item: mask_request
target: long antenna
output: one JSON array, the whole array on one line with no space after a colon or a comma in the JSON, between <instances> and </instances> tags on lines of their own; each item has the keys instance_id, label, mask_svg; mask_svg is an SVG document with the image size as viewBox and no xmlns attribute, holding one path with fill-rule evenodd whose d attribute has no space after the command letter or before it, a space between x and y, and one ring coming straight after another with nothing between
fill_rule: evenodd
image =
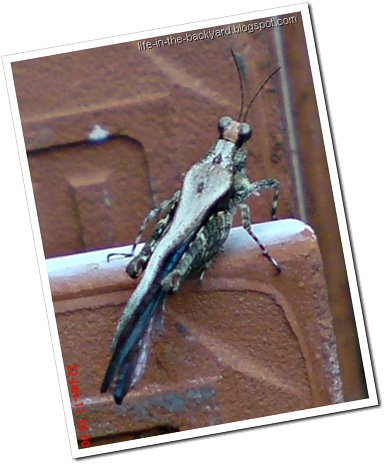
<instances>
[{"instance_id":1,"label":"long antenna","mask_svg":"<svg viewBox=\"0 0 385 464\"><path fill-rule=\"evenodd\" d=\"M280 67L279 67L268 76L259 89L254 96L250 102L248 106L244 117L243 122L245 122L249 111L253 102L254 102L257 97L269 80L282 68ZM242 107L243 105L243 95L242 97Z\"/></svg>"},{"instance_id":2,"label":"long antenna","mask_svg":"<svg viewBox=\"0 0 385 464\"><path fill-rule=\"evenodd\" d=\"M243 111L244 101L244 91L242 78L240 68L237 57L234 52L232 48L231 50L232 56L236 66L240 84L241 96L241 104L239 116L237 120L239 122Z\"/></svg>"}]
</instances>

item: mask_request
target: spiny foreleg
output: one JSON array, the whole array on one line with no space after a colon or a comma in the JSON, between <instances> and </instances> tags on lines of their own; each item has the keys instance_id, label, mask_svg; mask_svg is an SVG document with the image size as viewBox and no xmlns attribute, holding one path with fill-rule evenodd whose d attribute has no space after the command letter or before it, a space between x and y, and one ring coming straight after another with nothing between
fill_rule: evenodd
<instances>
[{"instance_id":1,"label":"spiny foreleg","mask_svg":"<svg viewBox=\"0 0 385 464\"><path fill-rule=\"evenodd\" d=\"M140 242L143 234L148 223L161 213L167 213L166 217L170 219L170 215L172 211L174 211L180 197L180 190L178 190L173 196L165 200L149 212L144 219L134 243L132 249L132 253L134 253L135 249ZM158 234L162 232L168 223L166 220L163 226L158 227ZM157 228L158 223L155 228Z\"/></svg>"},{"instance_id":2,"label":"spiny foreleg","mask_svg":"<svg viewBox=\"0 0 385 464\"><path fill-rule=\"evenodd\" d=\"M272 203L271 220L277 220L276 212L277 212L279 192L280 188L280 182L275 179L261 179L261 180L254 182L250 185L250 193L259 196L258 190L274 188L274 193Z\"/></svg>"},{"instance_id":3,"label":"spiny foreleg","mask_svg":"<svg viewBox=\"0 0 385 464\"><path fill-rule=\"evenodd\" d=\"M148 223L154 219L160 214L168 214L164 217L170 218L170 214L175 208L179 200L180 196L180 190L178 190L173 196L165 200L161 203L152 209L145 217L137 235L131 250L130 253L112 253L107 256L108 260L111 256L120 255L118 256L130 257L134 255L136 247L140 242L143 234L146 228ZM167 220L162 222L163 217L154 228L152 234L154 235L153 239L156 240L157 234L160 235L168 224Z\"/></svg>"},{"instance_id":4,"label":"spiny foreleg","mask_svg":"<svg viewBox=\"0 0 385 464\"><path fill-rule=\"evenodd\" d=\"M167 212L164 217L161 218L154 227L151 234L138 255L137 255L130 261L126 267L126 271L131 278L136 278L142 273L159 241L168 227L171 221L178 203L180 193L179 191L172 197L164 202L155 209L152 210L146 217L142 225L138 235L133 245L131 253L133 254L137 245L138 245L141 239L147 223L162 211L163 212Z\"/></svg>"},{"instance_id":5,"label":"spiny foreleg","mask_svg":"<svg viewBox=\"0 0 385 464\"><path fill-rule=\"evenodd\" d=\"M161 203L150 211L146 216L140 228L131 250L130 253L112 253L107 256L107 260L109 260L111 256L119 255L125 257L130 257L134 256L135 250L140 241L148 223L154 219L157 216L162 213L163 217L159 220L152 230L151 234L138 255L134 257L126 267L126 271L130 276L132 278L136 278L142 273L158 242L163 235L169 224L173 216L180 197L180 191L177 191L174 195Z\"/></svg>"}]
</instances>

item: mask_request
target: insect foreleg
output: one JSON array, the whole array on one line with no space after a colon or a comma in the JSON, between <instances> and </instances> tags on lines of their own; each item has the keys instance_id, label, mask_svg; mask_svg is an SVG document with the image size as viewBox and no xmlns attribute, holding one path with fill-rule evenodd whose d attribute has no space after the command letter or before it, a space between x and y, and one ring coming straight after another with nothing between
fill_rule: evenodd
<instances>
[{"instance_id":1,"label":"insect foreleg","mask_svg":"<svg viewBox=\"0 0 385 464\"><path fill-rule=\"evenodd\" d=\"M153 220L156 216L165 211L170 210L167 216L169 218L171 217L171 213L175 208L179 200L180 195L180 191L177 191L173 196L159 204L159 205L153 208L146 216L140 228L137 236L131 249L130 253L111 253L107 255L107 261L109 261L112 256L120 256L126 258L134 256L135 250L137 246L140 242L143 234L148 223ZM152 242L150 243L151 249L150 256L154 247L155 247L155 242L160 238L156 238L161 231L162 233L168 224L164 224L163 217L154 228L150 238L149 238L148 242ZM137 274L132 275L128 272L126 267L126 271L130 274L131 277L137 277L141 273L143 269ZM146 252L149 252L148 247Z\"/></svg>"},{"instance_id":2,"label":"insect foreleg","mask_svg":"<svg viewBox=\"0 0 385 464\"><path fill-rule=\"evenodd\" d=\"M251 193L256 195L260 194L257 192L262 189L266 189L273 188L274 190L274 194L272 204L271 219L276 221L277 217L276 214L278 203L279 192L280 184L276 179L262 179L252 183L251 186Z\"/></svg>"},{"instance_id":3,"label":"insect foreleg","mask_svg":"<svg viewBox=\"0 0 385 464\"><path fill-rule=\"evenodd\" d=\"M274 266L278 272L282 272L280 266L276 260L272 257L264 245L260 241L257 236L253 232L251 227L250 214L250 207L245 203L239 204L239 207L241 212L242 224L243 227L256 242L261 250L263 254Z\"/></svg>"},{"instance_id":4,"label":"insect foreleg","mask_svg":"<svg viewBox=\"0 0 385 464\"><path fill-rule=\"evenodd\" d=\"M161 213L166 211L168 209L173 210L178 202L180 197L180 191L178 190L173 196L167 199L154 208L146 215L140 228L138 234L136 238L131 252L134 253L137 246L140 242L143 234L148 223Z\"/></svg>"},{"instance_id":5,"label":"insect foreleg","mask_svg":"<svg viewBox=\"0 0 385 464\"><path fill-rule=\"evenodd\" d=\"M169 292L174 292L178 290L181 283L189 276L199 271L203 272L199 279L202 280L204 271L209 267L214 257L218 252L228 236L232 225L233 213L228 211L221 211L212 215L200 229L185 251L176 267L162 280L161 284L164 291Z\"/></svg>"},{"instance_id":6,"label":"insect foreleg","mask_svg":"<svg viewBox=\"0 0 385 464\"><path fill-rule=\"evenodd\" d=\"M139 254L132 259L126 267L126 271L131 278L136 278L142 273L158 242L167 228L172 218L179 200L180 195L180 191L177 191L172 197L166 200L152 210L148 214L145 218L133 245L130 256L133 256L135 250L141 239L147 224L161 213L166 214L157 223L152 231L150 236L143 247Z\"/></svg>"}]
</instances>

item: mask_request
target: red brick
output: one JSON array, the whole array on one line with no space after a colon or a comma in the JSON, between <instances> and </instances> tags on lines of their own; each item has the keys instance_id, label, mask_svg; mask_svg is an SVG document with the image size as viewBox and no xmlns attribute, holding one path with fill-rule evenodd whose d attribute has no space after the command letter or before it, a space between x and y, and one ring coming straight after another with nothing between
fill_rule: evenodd
<instances>
[{"instance_id":1,"label":"red brick","mask_svg":"<svg viewBox=\"0 0 385 464\"><path fill-rule=\"evenodd\" d=\"M78 364L81 398L86 405L85 415L90 428L92 444L99 444L259 417L335 403L343 400L341 382L331 315L317 240L312 230L295 219L255 225L254 232L259 236L282 266L282 273L278 274L246 232L240 228L233 229L223 251L217 258L201 283L195 278L190 279L179 292L168 299L164 334L157 337L151 347L148 367L140 383L126 397L119 408L109 394L100 394L99 389L109 358L109 345L118 319L126 301L136 284L125 273L125 260L118 258L106 263L107 251L48 260L49 274L64 363Z\"/></svg>"}]
</instances>

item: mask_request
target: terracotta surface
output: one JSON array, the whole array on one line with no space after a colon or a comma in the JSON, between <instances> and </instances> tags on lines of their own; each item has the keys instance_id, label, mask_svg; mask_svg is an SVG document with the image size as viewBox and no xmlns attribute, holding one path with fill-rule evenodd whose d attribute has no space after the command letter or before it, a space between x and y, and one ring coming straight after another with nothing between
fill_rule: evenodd
<instances>
[{"instance_id":1,"label":"terracotta surface","mask_svg":"<svg viewBox=\"0 0 385 464\"><path fill-rule=\"evenodd\" d=\"M64 363L78 366L79 388L93 445L260 417L335 403L343 400L342 386L329 305L319 249L314 232L299 221L285 220L254 226L254 231L284 268L279 275L261 254L258 247L242 228L233 229L223 252L218 256L200 284L192 277L179 292L168 299L164 333L158 336L151 347L148 367L140 383L124 399L122 406L117 406L109 393L101 395L99 389L109 357L109 345L117 322L125 303L136 283L124 273L126 260L118 258L106 263L107 251L51 260L47 262Z\"/></svg>"},{"instance_id":2,"label":"terracotta surface","mask_svg":"<svg viewBox=\"0 0 385 464\"><path fill-rule=\"evenodd\" d=\"M366 388L349 287L331 186L320 121L318 115L317 103L313 90L313 82L306 56L307 49L302 28L282 29L287 63L289 69L296 69L295 77L291 75L288 82L292 101L291 107L294 127L296 131L299 155L302 173L301 193L304 197L307 215L304 219L317 233L327 281L329 294L329 299L333 314L343 381L345 388L345 397L350 400L356 400L367 396Z\"/></svg>"},{"instance_id":3,"label":"terracotta surface","mask_svg":"<svg viewBox=\"0 0 385 464\"><path fill-rule=\"evenodd\" d=\"M218 136L217 124L220 117L227 115L237 119L240 107L240 86L236 67L231 55L230 46L240 56L245 84L245 103L249 101L266 78L277 66L269 34L232 36L226 46L219 40L192 43L185 47L167 47L139 52L136 41L15 63L13 67L14 76L45 253L49 257L127 244L134 240L139 224L151 206L165 199L180 187L185 172L206 153ZM284 186L280 198L280 217L297 217L296 196L291 186L290 161L286 156L286 128L283 122L278 77L269 83L250 110L248 120L254 132L249 145L248 173L251 179L277 177ZM253 221L269 220L271 197L267 195L252 204ZM103 143L91 143L90 136L98 125L110 135Z\"/></svg>"}]
</instances>

